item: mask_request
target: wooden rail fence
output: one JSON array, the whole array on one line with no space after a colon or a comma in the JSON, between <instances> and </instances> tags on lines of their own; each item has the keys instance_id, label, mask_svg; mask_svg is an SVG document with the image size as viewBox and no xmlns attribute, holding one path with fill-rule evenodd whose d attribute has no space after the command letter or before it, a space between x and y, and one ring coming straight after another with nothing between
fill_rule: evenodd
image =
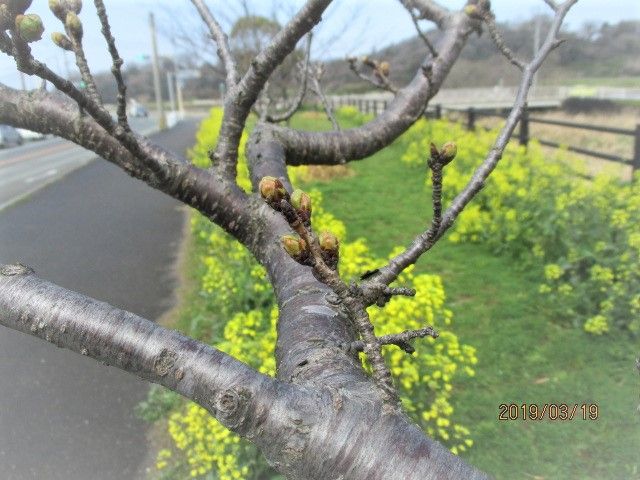
<instances>
[{"instance_id":1,"label":"wooden rail fence","mask_svg":"<svg viewBox=\"0 0 640 480\"><path fill-rule=\"evenodd\" d=\"M539 138L535 138L539 143L546 146L557 148L563 147L569 151L631 166L634 173L640 169L640 124L636 125L635 129L629 129L600 125L586 124L538 117L530 115L532 111L549 109L545 107L533 108L529 107L525 109L519 124L517 135L520 144L527 146L530 139L530 124L535 123L552 125L569 128L573 128L611 134L634 137L634 147L631 159L605 152L597 151L577 146L561 144L557 142ZM508 114L509 110L505 108L479 108L471 107L464 109L457 109L453 107L447 107L437 104L428 108L424 115L430 118L442 119L444 112L456 112L465 116L466 129L473 130L477 127L477 120L481 117L496 117L505 118ZM331 101L333 107L348 106L355 106L361 113L377 115L383 112L388 107L388 100L376 99L341 97L334 97Z\"/></svg>"}]
</instances>

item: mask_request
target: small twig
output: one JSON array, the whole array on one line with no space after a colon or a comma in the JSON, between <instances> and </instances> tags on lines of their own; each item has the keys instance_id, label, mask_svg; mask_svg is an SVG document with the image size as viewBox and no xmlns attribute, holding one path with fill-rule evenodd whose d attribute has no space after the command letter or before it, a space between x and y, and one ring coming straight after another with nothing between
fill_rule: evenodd
<instances>
[{"instance_id":1,"label":"small twig","mask_svg":"<svg viewBox=\"0 0 640 480\"><path fill-rule=\"evenodd\" d=\"M556 13L559 7L557 3L553 0L542 0Z\"/></svg>"},{"instance_id":2,"label":"small twig","mask_svg":"<svg viewBox=\"0 0 640 480\"><path fill-rule=\"evenodd\" d=\"M326 115L332 124L334 131L340 131L341 129L332 107L325 94L320 83L320 79L323 73L323 68L322 64L318 64L313 68L313 72L310 74L311 84L311 88L320 101L325 111Z\"/></svg>"},{"instance_id":3,"label":"small twig","mask_svg":"<svg viewBox=\"0 0 640 480\"><path fill-rule=\"evenodd\" d=\"M306 95L308 82L309 72L310 53L312 41L312 32L307 33L307 40L305 50L305 55L303 63L301 67L301 73L302 77L299 91L295 99L287 110L279 115L275 114L266 116L266 121L273 123L275 123L289 120L301 106Z\"/></svg>"},{"instance_id":4,"label":"small twig","mask_svg":"<svg viewBox=\"0 0 640 480\"><path fill-rule=\"evenodd\" d=\"M495 17L491 11L487 10L482 12L482 18L487 26L490 35L495 45L506 58L514 65L522 71L525 67L525 63L519 59L515 54L506 44L503 37L498 29L495 21Z\"/></svg>"},{"instance_id":5,"label":"small twig","mask_svg":"<svg viewBox=\"0 0 640 480\"><path fill-rule=\"evenodd\" d=\"M228 37L203 0L191 0L198 11L202 19L208 28L212 39L216 42L218 55L224 66L226 73L226 79L227 89L229 90L239 82L239 78L235 61L232 54L228 41Z\"/></svg>"},{"instance_id":6,"label":"small twig","mask_svg":"<svg viewBox=\"0 0 640 480\"><path fill-rule=\"evenodd\" d=\"M348 57L347 61L351 70L360 78L375 86L377 88L389 91L397 94L398 88L391 83L388 77L388 64L385 62L378 62L367 57L360 58L360 64L372 70L373 75L366 74L358 67L358 58L354 57Z\"/></svg>"},{"instance_id":7,"label":"small twig","mask_svg":"<svg viewBox=\"0 0 640 480\"><path fill-rule=\"evenodd\" d=\"M419 20L412 9L407 9L410 15L415 28L419 36L423 41L427 47L431 54L434 59L438 54L434 47L432 43L427 36L421 29L419 24Z\"/></svg>"},{"instance_id":8,"label":"small twig","mask_svg":"<svg viewBox=\"0 0 640 480\"><path fill-rule=\"evenodd\" d=\"M419 338L423 338L429 336L435 339L440 335L430 326L417 330L408 330L400 333L385 335L377 338L380 345L396 345L408 354L413 354L416 350L409 342L414 339ZM362 352L364 349L364 342L360 341L355 341L350 344L348 349L351 351Z\"/></svg>"},{"instance_id":9,"label":"small twig","mask_svg":"<svg viewBox=\"0 0 640 480\"><path fill-rule=\"evenodd\" d=\"M94 0L98 16L102 26L102 33L107 43L112 60L112 66L111 70L117 84L118 93L117 100L117 113L118 123L126 130L130 130L127 117L126 104L126 85L122 77L121 68L123 61L120 56L115 44L115 40L111 32L107 13L103 0Z\"/></svg>"}]
</instances>

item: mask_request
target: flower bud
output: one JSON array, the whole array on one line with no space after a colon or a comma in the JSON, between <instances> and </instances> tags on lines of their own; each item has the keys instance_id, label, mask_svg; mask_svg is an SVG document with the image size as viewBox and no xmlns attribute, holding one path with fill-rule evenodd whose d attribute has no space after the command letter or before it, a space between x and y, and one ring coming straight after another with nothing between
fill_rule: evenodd
<instances>
[{"instance_id":1,"label":"flower bud","mask_svg":"<svg viewBox=\"0 0 640 480\"><path fill-rule=\"evenodd\" d=\"M336 236L332 233L327 231L322 231L319 236L319 244L321 249L328 252L337 252L339 248L339 242Z\"/></svg>"},{"instance_id":2,"label":"flower bud","mask_svg":"<svg viewBox=\"0 0 640 480\"><path fill-rule=\"evenodd\" d=\"M292 206L293 206L301 217L303 221L307 221L310 219L312 210L311 203L311 199L309 195L305 192L297 188L291 195L290 201Z\"/></svg>"},{"instance_id":3,"label":"flower bud","mask_svg":"<svg viewBox=\"0 0 640 480\"><path fill-rule=\"evenodd\" d=\"M65 50L72 51L73 47L71 42L67 36L63 33L59 32L54 32L51 34L51 38L55 45Z\"/></svg>"},{"instance_id":4,"label":"flower bud","mask_svg":"<svg viewBox=\"0 0 640 480\"><path fill-rule=\"evenodd\" d=\"M297 260L301 258L305 252L307 246L305 241L301 238L296 235L285 235L281 237L282 244L285 250L291 257Z\"/></svg>"},{"instance_id":5,"label":"flower bud","mask_svg":"<svg viewBox=\"0 0 640 480\"><path fill-rule=\"evenodd\" d=\"M18 15L15 20L15 25L19 35L25 42L33 42L41 39L44 29L42 21L37 14L28 14L26 15Z\"/></svg>"},{"instance_id":6,"label":"flower bud","mask_svg":"<svg viewBox=\"0 0 640 480\"><path fill-rule=\"evenodd\" d=\"M453 142L449 141L443 145L440 151L440 158L443 165L450 163L455 157L457 153L457 145Z\"/></svg>"},{"instance_id":7,"label":"flower bud","mask_svg":"<svg viewBox=\"0 0 640 480\"><path fill-rule=\"evenodd\" d=\"M325 231L320 233L318 240L320 247L323 260L330 269L337 270L339 259L339 242L336 236L330 232Z\"/></svg>"},{"instance_id":8,"label":"flower bud","mask_svg":"<svg viewBox=\"0 0 640 480\"><path fill-rule=\"evenodd\" d=\"M259 191L262 197L268 202L276 205L288 195L282 183L279 179L271 176L264 176L259 183Z\"/></svg>"},{"instance_id":9,"label":"flower bud","mask_svg":"<svg viewBox=\"0 0 640 480\"><path fill-rule=\"evenodd\" d=\"M65 27L66 27L70 35L78 40L81 40L83 35L83 29L82 24L78 16L72 11L68 11L66 15L65 23Z\"/></svg>"},{"instance_id":10,"label":"flower bud","mask_svg":"<svg viewBox=\"0 0 640 480\"><path fill-rule=\"evenodd\" d=\"M388 62L384 61L379 64L379 71L382 75L386 77L389 75L390 71L390 66Z\"/></svg>"},{"instance_id":11,"label":"flower bud","mask_svg":"<svg viewBox=\"0 0 640 480\"><path fill-rule=\"evenodd\" d=\"M478 9L476 5L472 4L464 6L464 13L471 17L477 17L478 15Z\"/></svg>"},{"instance_id":12,"label":"flower bud","mask_svg":"<svg viewBox=\"0 0 640 480\"><path fill-rule=\"evenodd\" d=\"M49 7L53 14L60 20L64 22L66 18L67 9L65 5L62 0L49 0Z\"/></svg>"}]
</instances>

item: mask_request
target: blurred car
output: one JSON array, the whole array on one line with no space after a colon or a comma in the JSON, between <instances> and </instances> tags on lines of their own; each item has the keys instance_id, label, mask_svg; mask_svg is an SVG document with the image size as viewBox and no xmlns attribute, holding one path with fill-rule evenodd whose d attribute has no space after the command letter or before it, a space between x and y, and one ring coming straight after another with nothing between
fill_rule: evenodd
<instances>
[{"instance_id":1,"label":"blurred car","mask_svg":"<svg viewBox=\"0 0 640 480\"><path fill-rule=\"evenodd\" d=\"M143 106L138 104L133 106L129 108L129 116L133 117L144 118L148 117L149 113L147 109Z\"/></svg>"},{"instance_id":2,"label":"blurred car","mask_svg":"<svg viewBox=\"0 0 640 480\"><path fill-rule=\"evenodd\" d=\"M22 138L22 139L27 141L40 140L46 138L46 135L45 135L41 133L25 129L17 129L18 132Z\"/></svg>"},{"instance_id":3,"label":"blurred car","mask_svg":"<svg viewBox=\"0 0 640 480\"><path fill-rule=\"evenodd\" d=\"M2 148L20 145L24 142L18 131L14 128L8 125L0 125L0 148Z\"/></svg>"}]
</instances>

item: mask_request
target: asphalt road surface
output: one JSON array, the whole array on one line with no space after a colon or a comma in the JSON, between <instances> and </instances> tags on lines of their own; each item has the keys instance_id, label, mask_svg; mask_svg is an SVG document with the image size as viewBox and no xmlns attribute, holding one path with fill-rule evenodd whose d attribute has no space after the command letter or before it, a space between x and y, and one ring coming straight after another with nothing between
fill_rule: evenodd
<instances>
[{"instance_id":1,"label":"asphalt road surface","mask_svg":"<svg viewBox=\"0 0 640 480\"><path fill-rule=\"evenodd\" d=\"M69 172L92 161L96 158L94 154L68 141L53 137L27 143L19 147L0 149L0 211L36 191L46 185L59 179ZM147 134L155 129L156 120L149 118L131 118L131 124L133 129L143 134Z\"/></svg>"},{"instance_id":2,"label":"asphalt road surface","mask_svg":"<svg viewBox=\"0 0 640 480\"><path fill-rule=\"evenodd\" d=\"M0 263L21 262L30 266L43 278L151 319L157 318L170 307L174 283L173 268L184 220L183 211L176 201L132 178L104 160L96 160L81 168L92 156L58 140L46 140L39 143L3 152L0 162L9 162L14 151L10 182L7 169L0 165L1 203L9 204L43 179L49 185L0 211ZM134 478L147 452L145 437L146 425L134 417L133 408L146 394L149 385L133 376L24 334L0 327L0 480L46 479L51 480L116 480ZM193 143L196 121L184 121L168 131L155 135L154 139L166 148L181 153ZM74 164L76 170L51 183ZM13 190L5 195L9 185Z\"/></svg>"}]
</instances>

